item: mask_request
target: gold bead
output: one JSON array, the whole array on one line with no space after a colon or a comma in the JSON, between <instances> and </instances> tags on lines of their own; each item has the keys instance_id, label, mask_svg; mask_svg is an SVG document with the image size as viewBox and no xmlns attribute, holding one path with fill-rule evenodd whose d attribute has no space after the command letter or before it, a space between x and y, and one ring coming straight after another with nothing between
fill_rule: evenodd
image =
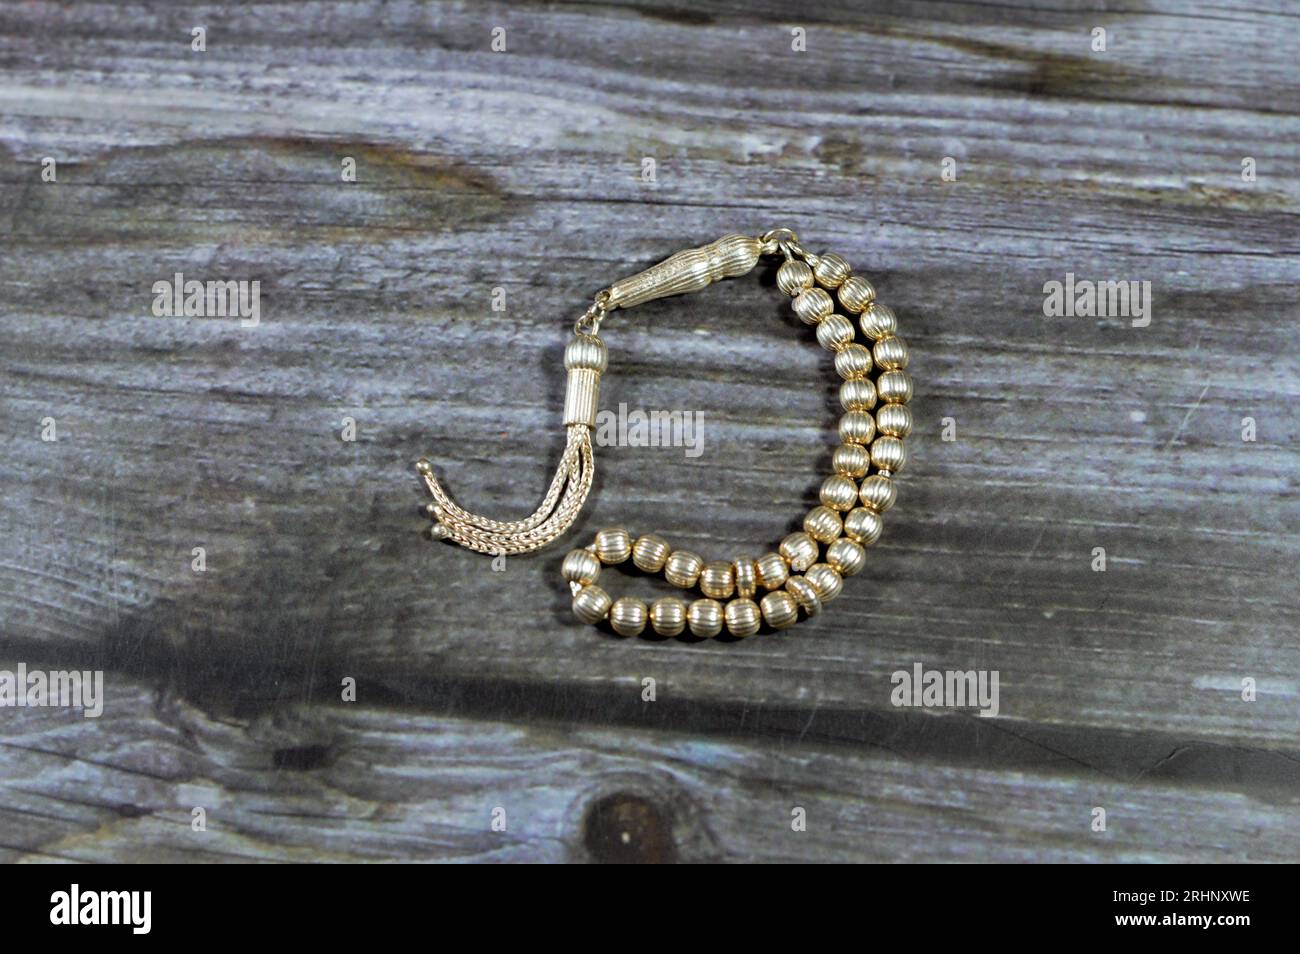
<instances>
[{"instance_id":1,"label":"gold bead","mask_svg":"<svg viewBox=\"0 0 1300 954\"><path fill-rule=\"evenodd\" d=\"M734 637L749 637L758 631L761 621L761 614L758 604L747 598L737 598L729 601L725 606L724 615L728 630Z\"/></svg>"},{"instance_id":2,"label":"gold bead","mask_svg":"<svg viewBox=\"0 0 1300 954\"><path fill-rule=\"evenodd\" d=\"M795 598L788 592L784 590L776 590L766 594L761 601L761 611L765 621L773 629L783 629L791 626L798 621L798 604Z\"/></svg>"},{"instance_id":3,"label":"gold bead","mask_svg":"<svg viewBox=\"0 0 1300 954\"><path fill-rule=\"evenodd\" d=\"M822 347L833 352L838 351L852 343L854 339L855 333L852 323L842 315L833 314L821 321L818 325L816 331L817 340Z\"/></svg>"},{"instance_id":4,"label":"gold bead","mask_svg":"<svg viewBox=\"0 0 1300 954\"><path fill-rule=\"evenodd\" d=\"M873 347L873 359L876 366L884 370L899 370L907 367L909 351L903 338L894 335L878 339Z\"/></svg>"},{"instance_id":5,"label":"gold bead","mask_svg":"<svg viewBox=\"0 0 1300 954\"><path fill-rule=\"evenodd\" d=\"M895 334L897 327L896 315L890 307L874 301L871 306L861 314L859 324L865 336L874 341Z\"/></svg>"},{"instance_id":6,"label":"gold bead","mask_svg":"<svg viewBox=\"0 0 1300 954\"><path fill-rule=\"evenodd\" d=\"M684 550L678 550L671 553L664 566L664 575L668 582L678 587L689 588L696 584L704 564L703 558L692 552Z\"/></svg>"},{"instance_id":7,"label":"gold bead","mask_svg":"<svg viewBox=\"0 0 1300 954\"><path fill-rule=\"evenodd\" d=\"M896 485L890 478L877 474L863 480L860 488L859 495L862 505L879 513L883 513L892 507L896 499Z\"/></svg>"},{"instance_id":8,"label":"gold bead","mask_svg":"<svg viewBox=\"0 0 1300 954\"><path fill-rule=\"evenodd\" d=\"M849 411L842 416L839 423L838 431L841 442L848 444L867 444L871 442L875 432L875 422L873 417L865 411Z\"/></svg>"},{"instance_id":9,"label":"gold bead","mask_svg":"<svg viewBox=\"0 0 1300 954\"><path fill-rule=\"evenodd\" d=\"M803 522L804 531L814 541L825 544L831 542L842 533L842 520L837 512L825 506L818 506L810 510ZM798 572L803 572L807 567L796 568ZM816 561L816 554L810 564Z\"/></svg>"},{"instance_id":10,"label":"gold bead","mask_svg":"<svg viewBox=\"0 0 1300 954\"><path fill-rule=\"evenodd\" d=\"M734 569L731 563L727 561L715 561L705 565L700 572L698 582L701 590L705 596L715 599L725 599L731 596L735 588Z\"/></svg>"},{"instance_id":11,"label":"gold bead","mask_svg":"<svg viewBox=\"0 0 1300 954\"><path fill-rule=\"evenodd\" d=\"M566 581L587 585L596 582L600 574L601 564L595 554L585 549L573 549L565 557L562 564L562 574Z\"/></svg>"},{"instance_id":12,"label":"gold bead","mask_svg":"<svg viewBox=\"0 0 1300 954\"><path fill-rule=\"evenodd\" d=\"M632 559L635 566L644 572L651 573L657 573L662 569L671 551L668 542L662 537L648 533L637 538L632 548Z\"/></svg>"},{"instance_id":13,"label":"gold bead","mask_svg":"<svg viewBox=\"0 0 1300 954\"><path fill-rule=\"evenodd\" d=\"M801 531L797 531L786 536L781 542L778 548L780 554L784 559L792 571L801 573L818 560L820 554L817 543L809 533ZM831 517L836 516L831 511Z\"/></svg>"},{"instance_id":14,"label":"gold bead","mask_svg":"<svg viewBox=\"0 0 1300 954\"><path fill-rule=\"evenodd\" d=\"M721 631L723 624L723 605L715 599L706 598L695 600L689 604L687 611L687 622L693 635L703 638L712 638L717 636Z\"/></svg>"},{"instance_id":15,"label":"gold bead","mask_svg":"<svg viewBox=\"0 0 1300 954\"><path fill-rule=\"evenodd\" d=\"M845 259L835 253L826 253L820 257L813 270L817 282L824 287L830 289L836 289L851 275L851 268Z\"/></svg>"},{"instance_id":16,"label":"gold bead","mask_svg":"<svg viewBox=\"0 0 1300 954\"><path fill-rule=\"evenodd\" d=\"M781 291L792 297L807 289L812 287L814 278L812 270L803 260L791 260L783 263L778 270L776 278L777 284Z\"/></svg>"},{"instance_id":17,"label":"gold bead","mask_svg":"<svg viewBox=\"0 0 1300 954\"><path fill-rule=\"evenodd\" d=\"M858 507L851 511L844 517L843 530L844 536L865 547L875 543L879 538L883 529L883 521L879 514L874 510L864 507Z\"/></svg>"},{"instance_id":18,"label":"gold bead","mask_svg":"<svg viewBox=\"0 0 1300 954\"><path fill-rule=\"evenodd\" d=\"M879 400L885 404L897 403L906 404L913 397L913 386L911 378L906 372L895 370L885 372L879 375L876 382Z\"/></svg>"},{"instance_id":19,"label":"gold bead","mask_svg":"<svg viewBox=\"0 0 1300 954\"><path fill-rule=\"evenodd\" d=\"M590 584L585 586L574 596L572 604L573 610L578 619L585 623L594 624L599 622L605 618L611 607L611 599L607 592L595 584Z\"/></svg>"},{"instance_id":20,"label":"gold bead","mask_svg":"<svg viewBox=\"0 0 1300 954\"><path fill-rule=\"evenodd\" d=\"M872 370L872 359L870 350L862 344L854 343L848 345L837 353L834 360L837 373L846 380L861 378Z\"/></svg>"},{"instance_id":21,"label":"gold bead","mask_svg":"<svg viewBox=\"0 0 1300 954\"><path fill-rule=\"evenodd\" d=\"M597 532L594 543L596 555L603 564L617 564L627 560L631 553L631 538L627 531L621 528L606 528Z\"/></svg>"},{"instance_id":22,"label":"gold bead","mask_svg":"<svg viewBox=\"0 0 1300 954\"><path fill-rule=\"evenodd\" d=\"M733 563L735 584L737 597L749 598L755 595L757 591L757 569L754 559L747 557L737 558Z\"/></svg>"},{"instance_id":23,"label":"gold bead","mask_svg":"<svg viewBox=\"0 0 1300 954\"><path fill-rule=\"evenodd\" d=\"M876 414L876 423L878 431L883 435L901 438L906 437L911 431L913 422L911 410L905 405L895 403L882 406Z\"/></svg>"},{"instance_id":24,"label":"gold bead","mask_svg":"<svg viewBox=\"0 0 1300 954\"><path fill-rule=\"evenodd\" d=\"M870 379L864 377L846 380L842 382L839 393L840 403L843 409L847 411L868 411L874 408L877 401L877 397L875 385Z\"/></svg>"},{"instance_id":25,"label":"gold bead","mask_svg":"<svg viewBox=\"0 0 1300 954\"><path fill-rule=\"evenodd\" d=\"M872 464L879 470L887 470L895 474L902 469L906 462L906 453L903 441L892 437L879 437L871 444L871 456Z\"/></svg>"},{"instance_id":26,"label":"gold bead","mask_svg":"<svg viewBox=\"0 0 1300 954\"><path fill-rule=\"evenodd\" d=\"M805 324L816 325L833 313L834 303L829 294L821 288L810 288L797 295L792 302L795 313Z\"/></svg>"},{"instance_id":27,"label":"gold bead","mask_svg":"<svg viewBox=\"0 0 1300 954\"><path fill-rule=\"evenodd\" d=\"M657 634L668 637L677 636L684 630L686 621L686 606L682 599L675 596L666 596L656 599L651 605L649 611L650 623Z\"/></svg>"},{"instance_id":28,"label":"gold bead","mask_svg":"<svg viewBox=\"0 0 1300 954\"><path fill-rule=\"evenodd\" d=\"M842 537L827 547L826 563L842 577L849 577L859 572L865 564L866 558L865 550L861 545L846 537Z\"/></svg>"},{"instance_id":29,"label":"gold bead","mask_svg":"<svg viewBox=\"0 0 1300 954\"><path fill-rule=\"evenodd\" d=\"M810 568L805 574L805 578L814 585L823 604L828 603L841 593L843 584L841 575L826 563L819 563Z\"/></svg>"},{"instance_id":30,"label":"gold bead","mask_svg":"<svg viewBox=\"0 0 1300 954\"><path fill-rule=\"evenodd\" d=\"M418 472L423 475L431 475L433 472L433 467L430 461L422 458L417 461L416 466Z\"/></svg>"},{"instance_id":31,"label":"gold bead","mask_svg":"<svg viewBox=\"0 0 1300 954\"><path fill-rule=\"evenodd\" d=\"M832 462L833 469L837 475L861 478L866 474L870 462L869 453L865 447L855 444L841 444L834 452Z\"/></svg>"},{"instance_id":32,"label":"gold bead","mask_svg":"<svg viewBox=\"0 0 1300 954\"><path fill-rule=\"evenodd\" d=\"M848 311L854 314L862 312L875 298L875 290L871 283L863 277L854 275L848 278L840 286L838 290L838 298L842 306Z\"/></svg>"},{"instance_id":33,"label":"gold bead","mask_svg":"<svg viewBox=\"0 0 1300 954\"><path fill-rule=\"evenodd\" d=\"M756 563L757 582L767 590L775 589L783 585L789 574L789 568L784 558L778 553L769 552L758 558Z\"/></svg>"},{"instance_id":34,"label":"gold bead","mask_svg":"<svg viewBox=\"0 0 1300 954\"><path fill-rule=\"evenodd\" d=\"M608 360L606 344L599 338L591 335L581 334L576 336L566 347L564 355L564 365L567 370L588 369L603 373L607 368Z\"/></svg>"},{"instance_id":35,"label":"gold bead","mask_svg":"<svg viewBox=\"0 0 1300 954\"><path fill-rule=\"evenodd\" d=\"M792 595L808 617L816 616L822 609L822 601L815 585L804 576L795 575L790 577L785 584L786 590Z\"/></svg>"},{"instance_id":36,"label":"gold bead","mask_svg":"<svg viewBox=\"0 0 1300 954\"><path fill-rule=\"evenodd\" d=\"M648 610L645 602L635 597L624 596L614 601L609 611L609 618L612 629L618 634L626 637L637 636L644 630L648 617Z\"/></svg>"},{"instance_id":37,"label":"gold bead","mask_svg":"<svg viewBox=\"0 0 1300 954\"><path fill-rule=\"evenodd\" d=\"M822 504L834 510L841 511L847 511L853 508L858 498L858 489L853 479L837 474L826 478L821 487L819 496Z\"/></svg>"}]
</instances>

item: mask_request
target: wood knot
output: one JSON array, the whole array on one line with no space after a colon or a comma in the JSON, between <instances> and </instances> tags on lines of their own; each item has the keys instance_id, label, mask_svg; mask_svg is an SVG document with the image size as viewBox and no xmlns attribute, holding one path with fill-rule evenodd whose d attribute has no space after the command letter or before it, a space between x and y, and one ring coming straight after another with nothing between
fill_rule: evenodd
<instances>
[{"instance_id":1,"label":"wood knot","mask_svg":"<svg viewBox=\"0 0 1300 954\"><path fill-rule=\"evenodd\" d=\"M617 792L598 799L588 808L583 821L583 843L592 860L603 863L672 863L677 861L677 848L673 834L673 818L668 810L643 797L625 792Z\"/></svg>"}]
</instances>

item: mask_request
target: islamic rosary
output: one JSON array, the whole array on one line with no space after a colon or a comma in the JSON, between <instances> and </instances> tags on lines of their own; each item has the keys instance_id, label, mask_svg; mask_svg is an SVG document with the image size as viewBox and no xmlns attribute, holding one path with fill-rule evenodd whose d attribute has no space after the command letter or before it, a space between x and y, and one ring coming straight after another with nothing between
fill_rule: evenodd
<instances>
[{"instance_id":1,"label":"islamic rosary","mask_svg":"<svg viewBox=\"0 0 1300 954\"><path fill-rule=\"evenodd\" d=\"M564 351L567 382L564 413L567 447L541 505L526 519L501 523L466 511L452 502L425 459L416 464L435 501L425 508L433 521L431 535L492 556L528 552L553 542L572 524L590 491L594 470L591 430L595 426L600 376L608 366L607 348L598 331L608 313L667 296L699 291L716 281L748 273L763 255L783 255L775 283L789 296L798 319L815 327L818 343L833 354L842 409L831 473L820 486L820 504L807 513L801 530L785 536L775 552L712 562L653 533L634 537L623 528L602 528L588 546L567 553L561 571L573 594L573 612L583 623L604 624L621 637L651 632L666 638L688 633L699 638L752 636L765 626L778 631L817 614L841 592L844 578L859 573L866 561L866 549L882 535L882 514L896 502L895 476L907 459L903 440L912 429L908 351L891 308L876 301L873 286L836 253L817 255L803 249L794 231L779 227L757 238L732 233L702 247L684 250L645 271L603 289L574 327L574 337ZM599 583L602 567L629 561L645 573L662 573L671 585L703 594L690 602L665 595L649 604L630 595L614 599ZM870 347L855 340L858 331L848 315L853 317Z\"/></svg>"}]
</instances>

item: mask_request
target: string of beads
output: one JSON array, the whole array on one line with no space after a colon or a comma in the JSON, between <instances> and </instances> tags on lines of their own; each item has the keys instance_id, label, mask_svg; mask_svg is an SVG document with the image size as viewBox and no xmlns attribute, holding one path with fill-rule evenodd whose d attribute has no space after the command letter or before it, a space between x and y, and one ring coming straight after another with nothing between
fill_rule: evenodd
<instances>
[{"instance_id":1,"label":"string of beads","mask_svg":"<svg viewBox=\"0 0 1300 954\"><path fill-rule=\"evenodd\" d=\"M733 637L749 637L764 627L779 631L816 615L841 592L844 579L860 572L866 563L866 549L881 537L884 513L896 502L895 476L908 460L904 442L914 423L908 405L913 393L906 342L898 335L894 310L876 301L874 286L834 252L819 256L804 251L789 230L775 230L760 239L764 252L779 250L787 257L777 272L777 286L792 298L793 310L802 322L815 326L818 343L834 355L834 365L841 378L839 444L832 457L832 472L820 486L820 503L806 514L802 529L783 538L776 550L754 558L708 561L693 551L674 548L656 533L634 538L625 528L602 528L589 546L568 552L561 570L573 593L573 610L579 621L607 625L619 636L640 635L718 637L725 630ZM603 567L630 560L643 573L661 573L675 587L700 590L701 596L688 602L677 596L665 596L648 603L631 595L614 599L599 583ZM859 329L867 344L856 340Z\"/></svg>"}]
</instances>

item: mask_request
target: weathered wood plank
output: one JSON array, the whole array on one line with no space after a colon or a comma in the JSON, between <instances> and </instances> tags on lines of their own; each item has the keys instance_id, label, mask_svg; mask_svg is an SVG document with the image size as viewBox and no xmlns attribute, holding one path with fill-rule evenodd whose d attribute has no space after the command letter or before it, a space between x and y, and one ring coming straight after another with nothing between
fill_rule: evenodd
<instances>
[{"instance_id":1,"label":"weathered wood plank","mask_svg":"<svg viewBox=\"0 0 1300 954\"><path fill-rule=\"evenodd\" d=\"M894 743L954 772L1004 774L990 806L1027 773L1100 773L1117 792L1187 742L1210 766L1178 777L1200 810L1236 816L1239 796L1220 793L1240 751L1267 788L1297 749L1296 479L1300 133L1293 68L1298 21L1286 4L1147 5L1125 12L902 3L882 15L830 4L808 18L809 53L792 54L787 6L479 8L452 5L216 6L205 55L188 50L193 11L161 3L135 12L29 3L0 9L1 404L0 639L11 658L103 667L172 693L199 718L261 717L326 695L349 673L414 719L471 717L467 726L615 723L634 733L639 678L651 675L678 705L638 743L653 762L660 730L729 737L759 760L747 792L784 784L779 747L801 738L850 760ZM559 450L560 355L568 325L596 289L685 245L780 224L853 259L897 309L913 351L918 429L899 499L869 566L826 615L792 635L729 645L621 642L571 624L555 551L492 570L486 560L419 540L414 458L432 455L465 504L520 515L535 505ZM810 333L785 314L768 274L611 316L603 404L702 412L705 453L690 459L678 448L598 447L598 486L571 541L618 522L718 556L773 545L813 501L832 448L836 384ZM914 722L889 704L890 673L913 665L999 669L1007 740L973 742L961 719ZM151 317L151 286L174 274L262 282L263 324ZM1044 281L1079 278L1151 281L1153 321L1042 317ZM120 733L146 753L171 730L141 716ZM765 857L773 844L738 833L728 856ZM439 855L416 838L374 848L405 856ZM1107 54L1088 52L1092 26L1111 32ZM509 54L487 48L495 25L507 27ZM43 156L59 159L58 183L40 182ZM340 181L342 157L357 159L358 182ZM358 441L339 440L344 415L357 419ZM957 181L939 178L942 157L957 159ZM207 572L190 570L194 546L207 549ZM1241 701L1242 678L1258 681L1258 701ZM657 182L640 181L643 157L656 159ZM39 439L45 417L57 421L58 442ZM1241 180L1244 156L1256 159L1258 180ZM1191 832L1169 857L1195 855ZM518 730L489 729L505 750ZM157 835L160 854L186 850ZM1100 545L1109 569L1089 568Z\"/></svg>"},{"instance_id":2,"label":"weathered wood plank","mask_svg":"<svg viewBox=\"0 0 1300 954\"><path fill-rule=\"evenodd\" d=\"M1130 782L1050 769L1012 773L905 758L888 752L806 743L783 747L644 730L440 718L359 706L282 707L273 717L241 723L213 719L171 695L114 680L99 721L17 710L4 743L7 796L0 810L3 861L102 861L129 857L165 861L365 861L386 859L484 861L680 860L685 861L905 861L1036 860L1048 844L1057 861L1292 861L1300 849L1297 808L1289 793L1259 789L1247 794L1226 794L1151 778ZM1106 809L1106 831L1092 831L1093 809ZM206 831L194 831L195 808L203 808ZM803 809L806 829L794 831L795 809Z\"/></svg>"}]
</instances>

